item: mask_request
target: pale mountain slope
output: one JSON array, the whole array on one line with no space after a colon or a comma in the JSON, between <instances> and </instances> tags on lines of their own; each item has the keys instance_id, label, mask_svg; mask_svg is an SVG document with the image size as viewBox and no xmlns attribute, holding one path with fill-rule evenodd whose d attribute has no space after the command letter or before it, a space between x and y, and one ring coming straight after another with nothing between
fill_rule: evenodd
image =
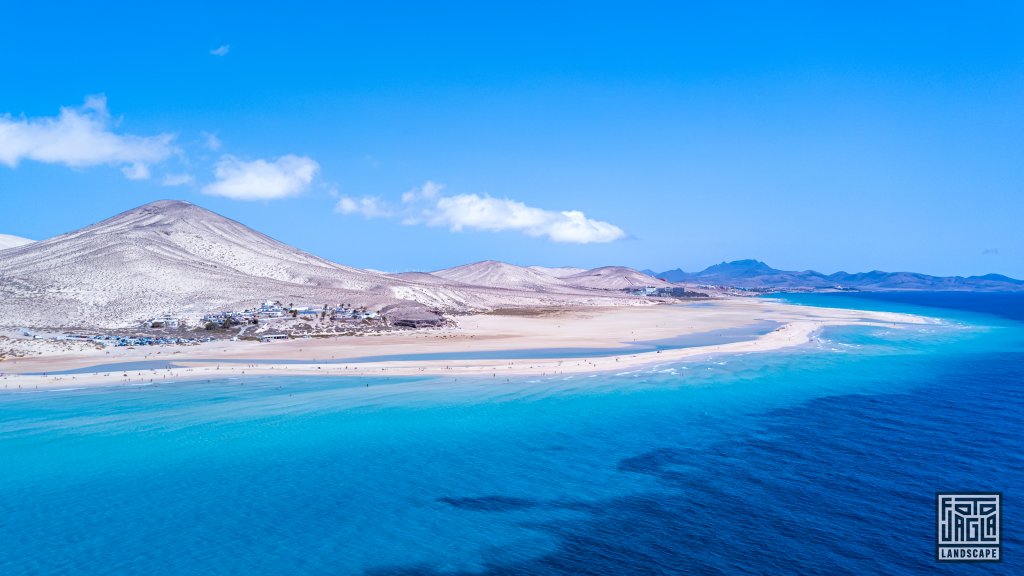
<instances>
[{"instance_id":1,"label":"pale mountain slope","mask_svg":"<svg viewBox=\"0 0 1024 576\"><path fill-rule=\"evenodd\" d=\"M365 305L383 305L394 299L386 290L379 289L383 276L336 264L288 246L226 218L185 202L160 201L129 211L80 230L6 251L0 265L0 323L52 326L79 325L128 326L151 315L167 312L193 318L217 309L264 299L300 300L307 304L340 302L346 295L359 292Z\"/></svg>"},{"instance_id":2,"label":"pale mountain slope","mask_svg":"<svg viewBox=\"0 0 1024 576\"><path fill-rule=\"evenodd\" d=\"M543 291L572 291L571 287L560 279L527 268L493 260L489 260L431 272L434 276L469 285L518 290Z\"/></svg>"},{"instance_id":3,"label":"pale mountain slope","mask_svg":"<svg viewBox=\"0 0 1024 576\"><path fill-rule=\"evenodd\" d=\"M573 275L585 272L588 269L572 267L555 267L533 266L528 266L529 269L545 275L557 278L564 278Z\"/></svg>"},{"instance_id":4,"label":"pale mountain slope","mask_svg":"<svg viewBox=\"0 0 1024 576\"><path fill-rule=\"evenodd\" d=\"M395 278L410 281L406 285L391 287L392 293L399 298L415 300L436 308L447 310L486 310L498 308L527 307L545 307L602 306L647 303L640 300L593 290L564 286L546 279L539 283L534 276L520 274L513 265L505 265L499 262L497 266L487 263L479 263L451 269L453 277L464 277L465 281L441 277L438 273L408 272L390 274ZM471 282L485 282L488 284L471 284Z\"/></svg>"},{"instance_id":5,"label":"pale mountain slope","mask_svg":"<svg viewBox=\"0 0 1024 576\"><path fill-rule=\"evenodd\" d=\"M29 239L7 234L0 234L0 250L4 250L32 243L35 241Z\"/></svg>"},{"instance_id":6,"label":"pale mountain slope","mask_svg":"<svg viewBox=\"0 0 1024 576\"><path fill-rule=\"evenodd\" d=\"M672 287L670 283L654 278L631 268L618 266L609 266L590 270L561 279L568 284L575 286L593 289L610 290L621 290L629 288L650 286L659 287Z\"/></svg>"},{"instance_id":7,"label":"pale mountain slope","mask_svg":"<svg viewBox=\"0 0 1024 576\"><path fill-rule=\"evenodd\" d=\"M388 274L388 275L393 278L424 284L443 285L452 285L453 281L425 272L400 272Z\"/></svg>"}]
</instances>

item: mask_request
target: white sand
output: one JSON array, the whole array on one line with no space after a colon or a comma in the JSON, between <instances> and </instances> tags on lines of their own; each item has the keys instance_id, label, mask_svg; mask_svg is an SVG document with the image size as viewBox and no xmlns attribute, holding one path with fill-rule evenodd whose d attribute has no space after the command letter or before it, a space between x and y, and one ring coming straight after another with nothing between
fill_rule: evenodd
<instances>
[{"instance_id":1,"label":"white sand","mask_svg":"<svg viewBox=\"0 0 1024 576\"><path fill-rule=\"evenodd\" d=\"M460 317L456 328L399 332L375 336L283 341L270 343L218 342L186 347L175 346L90 350L15 359L0 363L2 387L12 391L106 385L158 383L183 380L270 375L393 376L412 375L473 376L552 375L628 369L710 355L771 351L805 344L823 327L841 325L891 326L895 324L919 324L933 322L926 318L905 314L796 306L760 299L735 298L700 304L604 308L544 312L533 315L480 315ZM609 356L582 358L526 359L420 360L343 363L322 362L369 356L537 349L554 348L610 348ZM763 321L780 322L782 328L746 341L652 352L621 354L613 351L631 343L747 326ZM102 364L164 359L185 367L175 369L105 372L56 376L31 376L18 373L63 371ZM219 362L226 359L253 361L239 364ZM294 364L274 364L274 360L301 361Z\"/></svg>"}]
</instances>

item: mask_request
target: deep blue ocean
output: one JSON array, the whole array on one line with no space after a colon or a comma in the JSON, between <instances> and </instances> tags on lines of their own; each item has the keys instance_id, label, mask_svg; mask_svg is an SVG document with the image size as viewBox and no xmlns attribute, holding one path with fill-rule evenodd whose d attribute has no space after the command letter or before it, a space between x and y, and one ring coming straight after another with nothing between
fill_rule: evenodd
<instances>
[{"instance_id":1,"label":"deep blue ocean","mask_svg":"<svg viewBox=\"0 0 1024 576\"><path fill-rule=\"evenodd\" d=\"M252 379L139 387L0 394L0 575L25 574L539 574L1024 574L1024 294L786 294L775 297L810 305L909 311L943 319L939 325L828 329L812 346L772 353L704 358L627 373L504 382L432 379ZM1003 563L942 565L935 561L935 493L946 490L1003 492Z\"/></svg>"}]
</instances>

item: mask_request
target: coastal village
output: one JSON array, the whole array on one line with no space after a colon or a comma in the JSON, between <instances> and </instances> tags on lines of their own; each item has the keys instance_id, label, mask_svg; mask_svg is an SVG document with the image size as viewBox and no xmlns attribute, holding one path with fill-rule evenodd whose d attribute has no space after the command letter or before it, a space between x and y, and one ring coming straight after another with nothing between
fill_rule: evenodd
<instances>
[{"instance_id":1,"label":"coastal village","mask_svg":"<svg viewBox=\"0 0 1024 576\"><path fill-rule=\"evenodd\" d=\"M622 290L629 295L666 298L684 298L707 297L706 294L691 291L687 291L684 287L677 286L669 287L642 286L638 287L633 287Z\"/></svg>"},{"instance_id":2,"label":"coastal village","mask_svg":"<svg viewBox=\"0 0 1024 576\"><path fill-rule=\"evenodd\" d=\"M380 313L346 304L327 305L317 308L267 300L254 307L241 310L226 310L204 314L197 325L191 325L183 318L168 313L143 322L140 331L149 334L132 336L107 334L99 335L65 334L64 338L70 340L88 340L102 345L125 346L137 346L179 344L188 345L220 339L272 341L303 337L326 336L361 333L370 330L381 330L387 325ZM166 335L174 332L193 335L177 337ZM210 335L194 336L203 332Z\"/></svg>"},{"instance_id":3,"label":"coastal village","mask_svg":"<svg viewBox=\"0 0 1024 576\"><path fill-rule=\"evenodd\" d=\"M380 313L368 311L365 307L353 307L343 303L333 306L325 304L322 308L306 307L296 307L293 303L286 306L279 301L265 301L257 307L240 311L225 311L204 315L200 323L208 330L235 326L258 325L262 322L268 322L287 318L325 322L356 322L380 319ZM159 319L153 323L160 323Z\"/></svg>"},{"instance_id":4,"label":"coastal village","mask_svg":"<svg viewBox=\"0 0 1024 576\"><path fill-rule=\"evenodd\" d=\"M98 333L76 332L53 333L22 328L17 336L22 339L87 344L101 347L185 346L221 340L251 340L265 342L290 339L348 335L360 335L370 332L379 332L392 327L380 313L346 304L326 305L319 308L297 306L269 300L251 308L214 312L203 315L198 324L188 322L185 318L169 313L141 322L138 329L129 333ZM394 327L431 327L439 323L403 326L399 320Z\"/></svg>"},{"instance_id":5,"label":"coastal village","mask_svg":"<svg viewBox=\"0 0 1024 576\"><path fill-rule=\"evenodd\" d=\"M232 339L257 339L263 342L301 337L344 335L354 335L368 330L378 331L388 327L386 319L378 312L370 311L363 307L355 307L347 304L325 305L319 308L307 306L299 307L292 303L286 306L280 301L264 301L259 306L239 311L223 311L204 315L200 323L205 330L210 331L238 329Z\"/></svg>"}]
</instances>

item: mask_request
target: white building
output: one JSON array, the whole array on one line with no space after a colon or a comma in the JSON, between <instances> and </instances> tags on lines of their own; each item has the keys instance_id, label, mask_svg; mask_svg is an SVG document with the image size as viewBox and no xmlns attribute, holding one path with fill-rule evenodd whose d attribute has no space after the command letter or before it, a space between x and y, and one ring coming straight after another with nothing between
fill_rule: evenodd
<instances>
[{"instance_id":1,"label":"white building","mask_svg":"<svg viewBox=\"0 0 1024 576\"><path fill-rule=\"evenodd\" d=\"M151 320L150 325L151 328L161 328L178 329L180 326L180 321L178 318L170 316L163 316Z\"/></svg>"}]
</instances>

